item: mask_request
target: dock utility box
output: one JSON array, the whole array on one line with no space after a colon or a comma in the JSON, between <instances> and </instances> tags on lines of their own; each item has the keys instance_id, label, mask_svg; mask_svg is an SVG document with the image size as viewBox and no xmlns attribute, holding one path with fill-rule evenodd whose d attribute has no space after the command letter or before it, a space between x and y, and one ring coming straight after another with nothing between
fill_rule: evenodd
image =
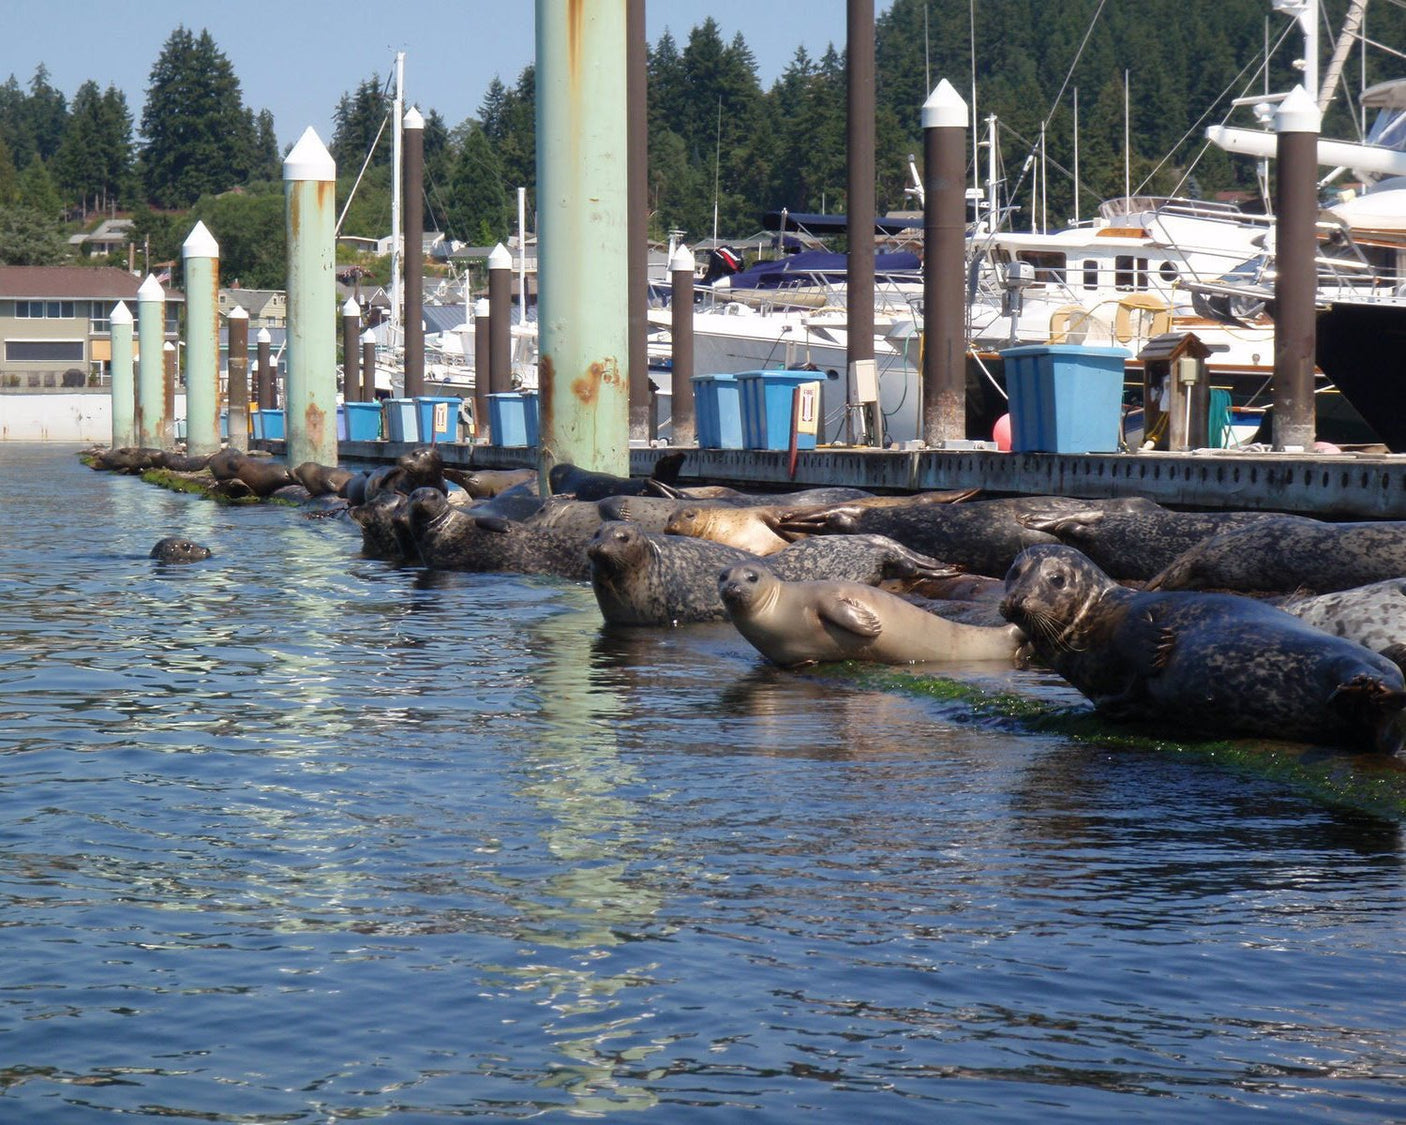
<instances>
[{"instance_id":1,"label":"dock utility box","mask_svg":"<svg viewBox=\"0 0 1406 1125\"><path fill-rule=\"evenodd\" d=\"M1205 360L1213 351L1193 333L1165 333L1152 338L1137 356L1143 367L1144 430L1141 448L1183 452L1192 449L1223 445L1222 441L1213 439L1209 429L1210 387Z\"/></svg>"}]
</instances>

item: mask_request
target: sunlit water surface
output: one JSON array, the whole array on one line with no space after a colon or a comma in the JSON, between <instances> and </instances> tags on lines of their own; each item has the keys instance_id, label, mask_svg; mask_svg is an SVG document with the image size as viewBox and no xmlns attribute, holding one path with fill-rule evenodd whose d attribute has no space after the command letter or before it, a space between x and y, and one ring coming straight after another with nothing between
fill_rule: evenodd
<instances>
[{"instance_id":1,"label":"sunlit water surface","mask_svg":"<svg viewBox=\"0 0 1406 1125\"><path fill-rule=\"evenodd\" d=\"M586 585L506 576L433 576L360 558L357 529L276 505L230 508L82 467L69 446L0 446L0 1122L185 1119L268 1123L579 1115L672 1121L1144 1121L1371 1122L1406 1118L1406 899L1400 826L1321 807L1273 782L1230 775L1203 761L1001 733L933 702L768 669L728 626L606 634ZM157 538L179 531L212 547L209 563L165 568L145 557ZM1047 676L1009 673L1022 689L1059 694Z\"/></svg>"}]
</instances>

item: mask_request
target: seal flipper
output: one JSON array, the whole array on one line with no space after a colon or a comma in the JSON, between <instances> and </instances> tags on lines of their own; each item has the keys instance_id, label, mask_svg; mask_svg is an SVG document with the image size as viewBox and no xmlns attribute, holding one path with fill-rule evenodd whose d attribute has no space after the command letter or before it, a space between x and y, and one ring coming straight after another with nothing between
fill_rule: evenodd
<instances>
[{"instance_id":1,"label":"seal flipper","mask_svg":"<svg viewBox=\"0 0 1406 1125\"><path fill-rule=\"evenodd\" d=\"M1395 643L1381 650L1381 654L1394 663L1406 673L1406 644L1400 643Z\"/></svg>"},{"instance_id":2,"label":"seal flipper","mask_svg":"<svg viewBox=\"0 0 1406 1125\"><path fill-rule=\"evenodd\" d=\"M820 598L816 608L822 621L861 637L872 639L879 636L882 631L882 621L869 607L842 595L825 595Z\"/></svg>"},{"instance_id":3,"label":"seal flipper","mask_svg":"<svg viewBox=\"0 0 1406 1125\"><path fill-rule=\"evenodd\" d=\"M1406 691L1390 688L1377 677L1367 673L1360 673L1334 689L1329 698L1330 705L1347 718L1359 723L1372 732L1375 750L1394 755L1399 753L1406 742L1406 718L1402 715L1406 707Z\"/></svg>"},{"instance_id":4,"label":"seal flipper","mask_svg":"<svg viewBox=\"0 0 1406 1125\"><path fill-rule=\"evenodd\" d=\"M509 529L511 521L502 516L490 514L474 514L470 508L469 513L478 527L482 530L499 533L506 533Z\"/></svg>"}]
</instances>

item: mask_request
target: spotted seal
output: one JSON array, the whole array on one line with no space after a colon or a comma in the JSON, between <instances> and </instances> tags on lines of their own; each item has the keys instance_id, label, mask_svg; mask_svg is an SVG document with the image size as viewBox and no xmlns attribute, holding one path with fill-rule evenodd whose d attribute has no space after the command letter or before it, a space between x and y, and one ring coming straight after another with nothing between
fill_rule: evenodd
<instances>
[{"instance_id":1,"label":"spotted seal","mask_svg":"<svg viewBox=\"0 0 1406 1125\"><path fill-rule=\"evenodd\" d=\"M1378 521L1334 523L1297 516L1272 516L1220 532L1186 551L1157 574L1148 584L1149 589L1217 589L1244 592L1326 594L1406 575L1406 521Z\"/></svg>"},{"instance_id":2,"label":"spotted seal","mask_svg":"<svg viewBox=\"0 0 1406 1125\"><path fill-rule=\"evenodd\" d=\"M391 490L381 492L360 504L349 507L348 514L361 529L363 557L383 560L398 564L409 562L419 563L419 553L409 527L408 518L408 496L399 492Z\"/></svg>"},{"instance_id":3,"label":"spotted seal","mask_svg":"<svg viewBox=\"0 0 1406 1125\"><path fill-rule=\"evenodd\" d=\"M564 462L553 465L548 472L548 485L552 495L570 493L580 500L599 500L612 495L646 494L676 496L678 491L674 486L685 458L683 451L659 457L650 478L616 476L612 474L587 470L570 463Z\"/></svg>"},{"instance_id":4,"label":"spotted seal","mask_svg":"<svg viewBox=\"0 0 1406 1125\"><path fill-rule=\"evenodd\" d=\"M267 499L279 490L298 483L284 463L264 457L252 457L233 450L212 456L208 465L216 479L212 492L234 499L252 496Z\"/></svg>"},{"instance_id":5,"label":"spotted seal","mask_svg":"<svg viewBox=\"0 0 1406 1125\"><path fill-rule=\"evenodd\" d=\"M504 470L479 469L468 471L445 466L442 471L446 478L456 484L475 499L490 499L511 488L524 485L537 492L539 471L532 468Z\"/></svg>"},{"instance_id":6,"label":"spotted seal","mask_svg":"<svg viewBox=\"0 0 1406 1125\"><path fill-rule=\"evenodd\" d=\"M151 549L149 557L163 563L189 563L206 560L213 556L211 550L186 538L178 536L171 536L160 539Z\"/></svg>"},{"instance_id":7,"label":"spotted seal","mask_svg":"<svg viewBox=\"0 0 1406 1125\"><path fill-rule=\"evenodd\" d=\"M737 547L759 556L773 554L784 549L792 540L782 536L775 529L778 509L774 506L735 506L690 504L677 508L666 522L663 530L666 534L691 536Z\"/></svg>"},{"instance_id":8,"label":"spotted seal","mask_svg":"<svg viewBox=\"0 0 1406 1125\"><path fill-rule=\"evenodd\" d=\"M1395 752L1402 747L1406 685L1396 664L1352 641L1327 635L1273 605L1234 594L1183 592L1138 592L1118 585L1078 550L1062 545L1040 545L1023 551L1008 572L1000 612L1029 636L1035 653L1111 718L1156 723L1165 730L1195 736L1259 736Z\"/></svg>"},{"instance_id":9,"label":"spotted seal","mask_svg":"<svg viewBox=\"0 0 1406 1125\"><path fill-rule=\"evenodd\" d=\"M1406 667L1406 578L1394 578L1363 586L1311 597L1291 597L1279 603L1281 608L1309 624L1333 635L1348 638L1386 656L1400 666Z\"/></svg>"},{"instance_id":10,"label":"spotted seal","mask_svg":"<svg viewBox=\"0 0 1406 1125\"><path fill-rule=\"evenodd\" d=\"M1264 512L1188 512L1172 510L1145 498L1126 498L1124 508L1089 507L1059 515L1029 515L1021 520L1028 528L1051 535L1085 554L1110 576L1121 581L1148 581L1182 554L1219 532L1267 518Z\"/></svg>"},{"instance_id":11,"label":"spotted seal","mask_svg":"<svg viewBox=\"0 0 1406 1125\"><path fill-rule=\"evenodd\" d=\"M717 576L723 569L759 558L735 547L696 538L655 534L627 521L603 523L586 548L593 588L604 619L614 625L665 626L726 619L726 611L717 592ZM783 580L832 580L873 585L885 579L919 579L952 576L956 570L880 535L820 537L799 542L766 559L766 564Z\"/></svg>"},{"instance_id":12,"label":"spotted seal","mask_svg":"<svg viewBox=\"0 0 1406 1125\"><path fill-rule=\"evenodd\" d=\"M857 660L891 664L936 661L1012 661L1024 638L1020 629L1012 624L989 628L962 624L933 615L892 593L864 584L827 581L782 582L762 563L748 562L724 570L718 578L719 595L729 617L743 637L770 661L785 667L824 661Z\"/></svg>"},{"instance_id":13,"label":"spotted seal","mask_svg":"<svg viewBox=\"0 0 1406 1125\"><path fill-rule=\"evenodd\" d=\"M554 575L583 581L591 572L585 554L586 538L551 528L533 528L501 517L475 516L473 510L452 506L443 492L431 487L422 487L409 494L407 522L423 565L433 569Z\"/></svg>"},{"instance_id":14,"label":"spotted seal","mask_svg":"<svg viewBox=\"0 0 1406 1125\"><path fill-rule=\"evenodd\" d=\"M292 475L307 491L310 496L315 497L330 495L346 495L347 485L356 474L350 470L333 466L328 466L307 460L292 470Z\"/></svg>"}]
</instances>

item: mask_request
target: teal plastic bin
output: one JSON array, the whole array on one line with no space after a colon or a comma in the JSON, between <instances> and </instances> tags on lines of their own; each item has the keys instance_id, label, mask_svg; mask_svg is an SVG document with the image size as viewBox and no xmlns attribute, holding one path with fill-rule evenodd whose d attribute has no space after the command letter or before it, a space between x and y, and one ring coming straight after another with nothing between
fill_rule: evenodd
<instances>
[{"instance_id":1,"label":"teal plastic bin","mask_svg":"<svg viewBox=\"0 0 1406 1125\"><path fill-rule=\"evenodd\" d=\"M283 440L285 436L285 411L281 408L258 411L261 422L261 437L268 440Z\"/></svg>"},{"instance_id":2,"label":"teal plastic bin","mask_svg":"<svg viewBox=\"0 0 1406 1125\"><path fill-rule=\"evenodd\" d=\"M382 407L379 402L348 402L344 404L345 416L345 439L353 441L378 441L381 435Z\"/></svg>"},{"instance_id":3,"label":"teal plastic bin","mask_svg":"<svg viewBox=\"0 0 1406 1125\"><path fill-rule=\"evenodd\" d=\"M1019 347L1002 351L1011 425L1011 449L1015 452L1089 453L1118 451L1125 366L1130 353L1124 348L1050 344Z\"/></svg>"},{"instance_id":4,"label":"teal plastic bin","mask_svg":"<svg viewBox=\"0 0 1406 1125\"><path fill-rule=\"evenodd\" d=\"M790 442L794 388L800 384L823 381L823 375L813 371L772 370L737 373L743 447L748 449L789 450ZM815 449L817 435L809 433L798 434L797 449Z\"/></svg>"},{"instance_id":5,"label":"teal plastic bin","mask_svg":"<svg viewBox=\"0 0 1406 1125\"><path fill-rule=\"evenodd\" d=\"M488 395L489 415L492 443L500 446L520 446L533 447L537 445L539 436L538 397L537 392L505 392Z\"/></svg>"},{"instance_id":6,"label":"teal plastic bin","mask_svg":"<svg viewBox=\"0 0 1406 1125\"><path fill-rule=\"evenodd\" d=\"M419 440L433 444L458 441L458 410L462 400L458 397L442 396L416 396L414 400L417 412ZM436 405L445 407L436 419Z\"/></svg>"},{"instance_id":7,"label":"teal plastic bin","mask_svg":"<svg viewBox=\"0 0 1406 1125\"><path fill-rule=\"evenodd\" d=\"M419 442L418 422L415 411L415 403L413 399L401 399L389 398L383 401L383 413L384 431L388 440L394 442Z\"/></svg>"},{"instance_id":8,"label":"teal plastic bin","mask_svg":"<svg viewBox=\"0 0 1406 1125\"><path fill-rule=\"evenodd\" d=\"M700 448L744 449L739 386L736 375L729 373L717 373L692 376L695 404L695 425L697 441Z\"/></svg>"}]
</instances>

